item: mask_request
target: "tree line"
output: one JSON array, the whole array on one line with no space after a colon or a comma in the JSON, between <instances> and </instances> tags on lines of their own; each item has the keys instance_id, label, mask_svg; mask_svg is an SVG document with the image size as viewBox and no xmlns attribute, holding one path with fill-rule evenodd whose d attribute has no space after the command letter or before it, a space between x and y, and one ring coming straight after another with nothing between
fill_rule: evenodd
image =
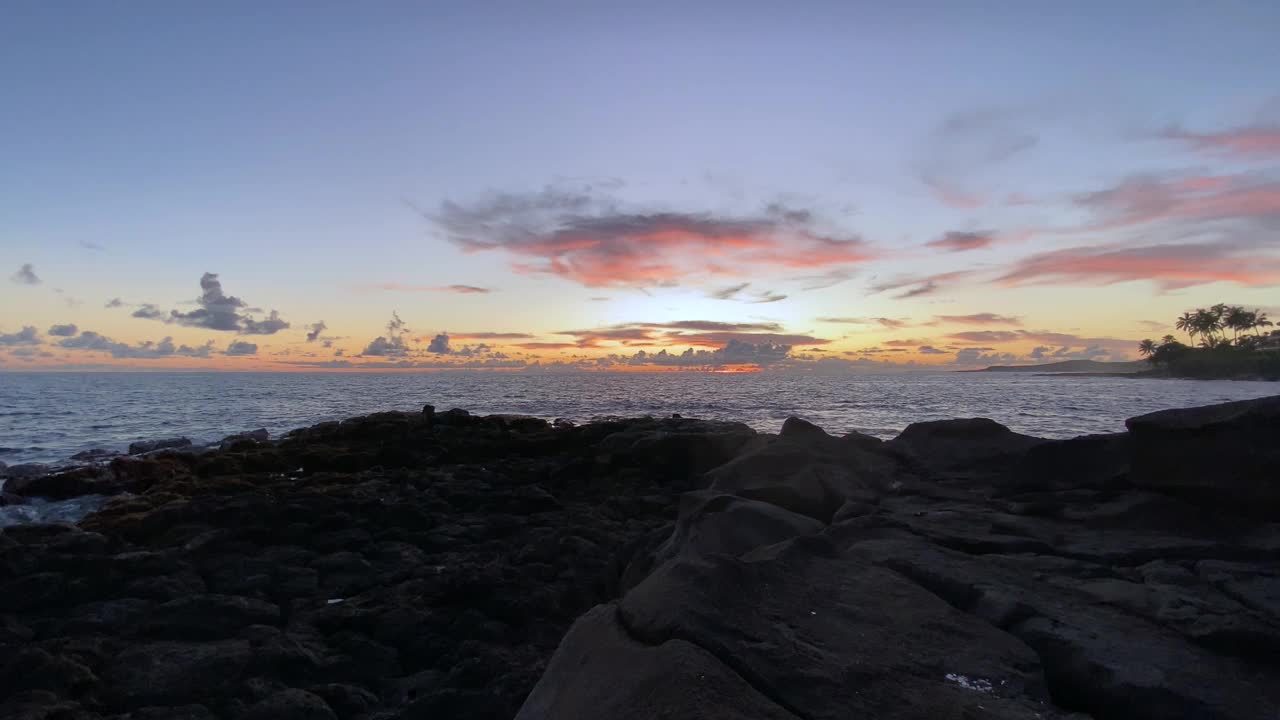
<instances>
[{"instance_id":1,"label":"tree line","mask_svg":"<svg viewBox=\"0 0 1280 720\"><path fill-rule=\"evenodd\" d=\"M1171 366L1175 362L1198 351L1253 351L1262 346L1265 338L1261 329L1273 326L1266 313L1256 309L1251 311L1239 306L1217 304L1207 308L1200 308L1185 312L1174 321L1175 329L1186 332L1193 345L1181 343L1172 335L1166 335L1158 342L1151 339L1143 339L1139 344L1139 352L1153 365Z\"/></svg>"}]
</instances>

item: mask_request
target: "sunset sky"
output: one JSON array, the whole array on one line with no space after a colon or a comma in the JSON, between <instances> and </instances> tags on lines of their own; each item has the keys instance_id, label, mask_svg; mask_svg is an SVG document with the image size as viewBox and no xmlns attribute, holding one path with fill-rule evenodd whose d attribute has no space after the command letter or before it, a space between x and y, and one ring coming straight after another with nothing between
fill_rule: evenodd
<instances>
[{"instance_id":1,"label":"sunset sky","mask_svg":"<svg viewBox=\"0 0 1280 720\"><path fill-rule=\"evenodd\" d=\"M1280 314L1280 2L1151 3L539 2L6 3L0 34L0 369L412 369L603 370L762 368L779 372L845 372L1081 359L1132 360L1139 339L1173 333L1172 319L1186 309L1223 301Z\"/></svg>"}]
</instances>

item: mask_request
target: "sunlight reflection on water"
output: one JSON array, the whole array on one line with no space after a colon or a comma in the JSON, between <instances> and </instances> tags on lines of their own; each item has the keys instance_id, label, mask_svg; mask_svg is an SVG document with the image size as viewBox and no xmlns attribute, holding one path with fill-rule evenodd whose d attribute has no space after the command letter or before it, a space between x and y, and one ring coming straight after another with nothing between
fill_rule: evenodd
<instances>
[{"instance_id":1,"label":"sunlight reflection on water","mask_svg":"<svg viewBox=\"0 0 1280 720\"><path fill-rule=\"evenodd\" d=\"M87 448L123 449L130 441L183 434L198 442L215 440L231 433L265 426L274 436L292 428L383 410L418 410L427 402L442 410L459 406L475 413L514 413L582 421L604 416L668 415L738 420L764 431L776 432L787 416L805 417L835 434L855 430L889 438L911 422L958 417L989 417L1021 432L1048 437L1122 431L1124 418L1156 410L1259 397L1280 393L1275 383L939 373L825 376L786 376L763 374L475 374L145 373L0 374L0 462L58 461Z\"/></svg>"}]
</instances>

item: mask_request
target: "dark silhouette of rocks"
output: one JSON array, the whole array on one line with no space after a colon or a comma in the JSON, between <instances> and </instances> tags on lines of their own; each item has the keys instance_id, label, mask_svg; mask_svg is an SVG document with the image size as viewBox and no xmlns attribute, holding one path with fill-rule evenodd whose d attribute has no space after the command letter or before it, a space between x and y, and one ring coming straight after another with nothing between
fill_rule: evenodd
<instances>
[{"instance_id":1,"label":"dark silhouette of rocks","mask_svg":"<svg viewBox=\"0 0 1280 720\"><path fill-rule=\"evenodd\" d=\"M113 494L112 500L77 525L17 525L0 533L0 717L93 719L424 718L1041 718L1273 718L1280 715L1280 538L1273 475L1280 398L1135 417L1128 433L1050 441L1024 436L984 419L917 423L888 443L855 433L839 438L801 419L789 419L776 437L733 423L647 418L574 425L515 416L476 417L460 410L378 414L296 430L279 439L234 435L215 449L170 448L56 472L49 468L10 476L4 490L17 498Z\"/></svg>"}]
</instances>

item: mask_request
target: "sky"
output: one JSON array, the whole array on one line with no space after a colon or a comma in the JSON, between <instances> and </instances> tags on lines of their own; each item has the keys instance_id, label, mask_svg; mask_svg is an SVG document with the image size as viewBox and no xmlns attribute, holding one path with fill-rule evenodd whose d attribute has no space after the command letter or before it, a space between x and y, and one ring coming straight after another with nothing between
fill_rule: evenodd
<instances>
[{"instance_id":1,"label":"sky","mask_svg":"<svg viewBox=\"0 0 1280 720\"><path fill-rule=\"evenodd\" d=\"M1133 360L1140 338L1164 336L1182 311L1221 302L1280 312L1280 2L916 2L398 2L56 3L8 2L0 34L0 371L110 369L632 371L636 370L830 372L942 369L1076 359Z\"/></svg>"}]
</instances>

